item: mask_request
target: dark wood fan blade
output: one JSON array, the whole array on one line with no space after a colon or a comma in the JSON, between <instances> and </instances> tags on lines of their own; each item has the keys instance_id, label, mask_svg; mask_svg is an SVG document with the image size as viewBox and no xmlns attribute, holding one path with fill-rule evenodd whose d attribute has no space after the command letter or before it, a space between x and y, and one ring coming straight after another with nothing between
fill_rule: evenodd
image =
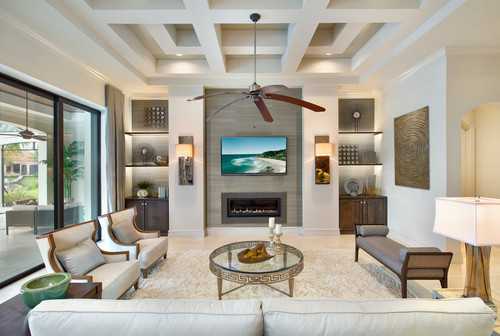
<instances>
[{"instance_id":1,"label":"dark wood fan blade","mask_svg":"<svg viewBox=\"0 0 500 336\"><path fill-rule=\"evenodd\" d=\"M276 100L298 105L316 112L324 112L325 108L322 107L311 103L309 102L298 99L292 97L276 94L266 94L264 98Z\"/></svg>"},{"instance_id":2,"label":"dark wood fan blade","mask_svg":"<svg viewBox=\"0 0 500 336\"><path fill-rule=\"evenodd\" d=\"M41 135L34 135L33 138L34 139L42 141L47 141L47 136Z\"/></svg>"},{"instance_id":3,"label":"dark wood fan blade","mask_svg":"<svg viewBox=\"0 0 500 336\"><path fill-rule=\"evenodd\" d=\"M232 104L236 102L240 101L244 99L249 98L248 94L247 96L241 98L231 102L218 109L218 110L212 113L206 120L207 121L208 121L216 114L220 111Z\"/></svg>"},{"instance_id":4,"label":"dark wood fan blade","mask_svg":"<svg viewBox=\"0 0 500 336\"><path fill-rule=\"evenodd\" d=\"M260 96L258 99L259 100L254 100L255 105L256 105L263 117L266 122L273 122L273 119L264 102Z\"/></svg>"},{"instance_id":5,"label":"dark wood fan blade","mask_svg":"<svg viewBox=\"0 0 500 336\"><path fill-rule=\"evenodd\" d=\"M214 96L230 94L242 94L246 95L249 93L243 92L215 92L217 93L206 94L208 95L203 95L188 99L188 101L193 101L210 97Z\"/></svg>"},{"instance_id":6,"label":"dark wood fan blade","mask_svg":"<svg viewBox=\"0 0 500 336\"><path fill-rule=\"evenodd\" d=\"M261 92L265 94L272 92L279 91L284 91L289 90L289 88L283 85L268 85L270 86L265 86L260 89Z\"/></svg>"}]
</instances>

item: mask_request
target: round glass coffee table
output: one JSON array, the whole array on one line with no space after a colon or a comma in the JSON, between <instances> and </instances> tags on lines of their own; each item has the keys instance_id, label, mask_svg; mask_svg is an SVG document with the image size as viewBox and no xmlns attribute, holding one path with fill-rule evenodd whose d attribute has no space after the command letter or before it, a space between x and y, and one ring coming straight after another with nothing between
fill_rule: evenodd
<instances>
[{"instance_id":1,"label":"round glass coffee table","mask_svg":"<svg viewBox=\"0 0 500 336\"><path fill-rule=\"evenodd\" d=\"M276 253L270 249L269 242L265 241L245 241L228 244L220 247L211 253L209 258L210 262L209 266L211 271L217 276L218 295L219 301L226 294L247 285L265 285L291 297L293 297L294 277L302 271L303 267L303 255L298 249L286 244L281 243L281 249L282 253ZM243 263L238 260L237 254L245 249L253 247L264 242L267 252L276 256L265 261L253 264ZM223 280L243 284L224 293L222 291L222 284ZM270 284L284 281L289 280L289 293L280 290L270 285Z\"/></svg>"}]
</instances>

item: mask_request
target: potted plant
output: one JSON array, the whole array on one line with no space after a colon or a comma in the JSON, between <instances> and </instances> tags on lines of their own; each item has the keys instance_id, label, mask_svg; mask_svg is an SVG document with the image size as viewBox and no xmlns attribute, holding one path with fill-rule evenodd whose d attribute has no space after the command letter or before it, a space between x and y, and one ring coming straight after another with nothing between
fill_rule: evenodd
<instances>
[{"instance_id":1,"label":"potted plant","mask_svg":"<svg viewBox=\"0 0 500 336\"><path fill-rule=\"evenodd\" d=\"M137 192L137 196L140 198L144 198L148 196L148 189L153 186L153 183L151 181L147 180L140 180L142 181L138 181L135 185L140 190Z\"/></svg>"},{"instance_id":2,"label":"potted plant","mask_svg":"<svg viewBox=\"0 0 500 336\"><path fill-rule=\"evenodd\" d=\"M84 141L74 141L67 145L63 145L63 182L65 203L72 202L72 183L78 180L83 177L83 173L84 167L80 165L82 162L75 158L79 155L84 154ZM39 161L43 164L53 164L54 160L52 159Z\"/></svg>"}]
</instances>

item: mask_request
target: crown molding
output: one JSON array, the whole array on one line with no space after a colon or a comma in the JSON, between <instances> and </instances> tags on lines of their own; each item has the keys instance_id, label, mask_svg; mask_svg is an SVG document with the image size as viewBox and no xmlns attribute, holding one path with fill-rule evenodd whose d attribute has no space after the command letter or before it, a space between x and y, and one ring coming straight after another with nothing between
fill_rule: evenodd
<instances>
[{"instance_id":1,"label":"crown molding","mask_svg":"<svg viewBox=\"0 0 500 336\"><path fill-rule=\"evenodd\" d=\"M408 69L408 70L397 76L382 86L381 89L382 92L386 91L392 88L397 85L402 83L412 78L416 75L434 65L437 63L442 61L446 59L446 53L445 48L441 48L441 49L427 57L413 66Z\"/></svg>"},{"instance_id":2,"label":"crown molding","mask_svg":"<svg viewBox=\"0 0 500 336\"><path fill-rule=\"evenodd\" d=\"M446 58L466 58L470 57L479 58L483 58L500 57L500 47L445 47Z\"/></svg>"},{"instance_id":3,"label":"crown molding","mask_svg":"<svg viewBox=\"0 0 500 336\"><path fill-rule=\"evenodd\" d=\"M50 50L73 63L100 80L109 83L113 81L103 74L89 66L75 57L70 54L49 41L31 29L21 22L8 15L4 12L0 11L0 16L1 20L20 33L25 36L46 48Z\"/></svg>"}]
</instances>

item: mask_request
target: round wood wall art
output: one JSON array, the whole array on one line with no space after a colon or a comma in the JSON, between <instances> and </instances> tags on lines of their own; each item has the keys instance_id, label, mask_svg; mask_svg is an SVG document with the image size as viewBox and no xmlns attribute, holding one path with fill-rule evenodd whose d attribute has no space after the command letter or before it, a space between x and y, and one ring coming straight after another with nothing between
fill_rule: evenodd
<instances>
[{"instance_id":1,"label":"round wood wall art","mask_svg":"<svg viewBox=\"0 0 500 336\"><path fill-rule=\"evenodd\" d=\"M395 185L424 189L430 189L429 174L429 108L427 106L394 119L395 149Z\"/></svg>"}]
</instances>

